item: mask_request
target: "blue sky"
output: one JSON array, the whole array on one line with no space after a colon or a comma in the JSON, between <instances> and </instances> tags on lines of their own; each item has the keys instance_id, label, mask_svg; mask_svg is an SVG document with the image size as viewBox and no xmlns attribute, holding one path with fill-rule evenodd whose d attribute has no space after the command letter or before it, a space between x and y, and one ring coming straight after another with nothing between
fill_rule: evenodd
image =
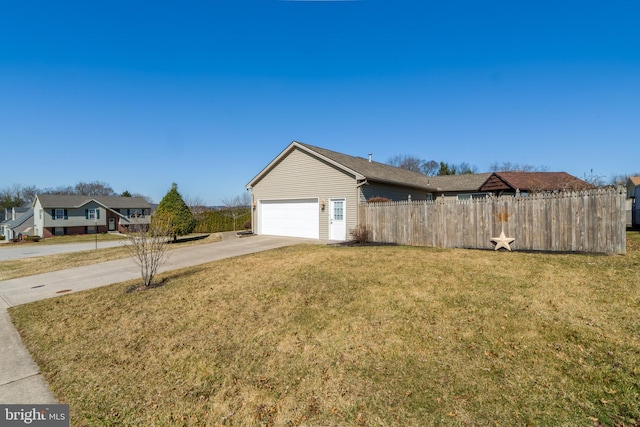
<instances>
[{"instance_id":1,"label":"blue sky","mask_svg":"<svg viewBox=\"0 0 640 427\"><path fill-rule=\"evenodd\" d=\"M182 195L199 198L211 205L244 192L244 185L293 140L343 152L384 162L401 153L451 163L467 162L486 172L494 161L530 164L583 177L592 172L605 178L640 171L640 1L486 1L259 1L85 1L5 1L0 6L0 188L16 183L44 188L101 180L117 190L143 193L158 202L175 181Z\"/></svg>"}]
</instances>

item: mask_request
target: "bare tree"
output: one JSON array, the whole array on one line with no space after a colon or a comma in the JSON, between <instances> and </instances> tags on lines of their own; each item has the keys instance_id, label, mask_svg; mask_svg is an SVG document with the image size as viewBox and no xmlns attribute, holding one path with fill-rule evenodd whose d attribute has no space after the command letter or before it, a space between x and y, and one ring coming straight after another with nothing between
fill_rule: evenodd
<instances>
[{"instance_id":1,"label":"bare tree","mask_svg":"<svg viewBox=\"0 0 640 427\"><path fill-rule=\"evenodd\" d=\"M92 196L112 196L116 194L110 185L106 183L97 181L91 182L80 182L75 185L75 193L79 195Z\"/></svg>"},{"instance_id":2,"label":"bare tree","mask_svg":"<svg viewBox=\"0 0 640 427\"><path fill-rule=\"evenodd\" d=\"M426 161L415 156L405 154L403 155L397 155L391 158L387 162L387 164L403 169L421 173L429 176L433 176L438 172L439 164L433 160Z\"/></svg>"},{"instance_id":3,"label":"bare tree","mask_svg":"<svg viewBox=\"0 0 640 427\"><path fill-rule=\"evenodd\" d=\"M424 162L423 160L417 157L410 155L397 155L391 158L387 162L387 164L403 169L412 171L422 173L422 165Z\"/></svg>"},{"instance_id":4,"label":"bare tree","mask_svg":"<svg viewBox=\"0 0 640 427\"><path fill-rule=\"evenodd\" d=\"M630 178L636 176L640 176L640 172L634 172L636 173L624 174L620 174L614 175L611 177L610 184L612 185L616 185L620 184L622 185L626 185L629 179Z\"/></svg>"},{"instance_id":5,"label":"bare tree","mask_svg":"<svg viewBox=\"0 0 640 427\"><path fill-rule=\"evenodd\" d=\"M422 173L423 173L428 176L435 176L437 173L439 169L439 163L434 160L430 160L425 162L424 162L422 166Z\"/></svg>"},{"instance_id":6,"label":"bare tree","mask_svg":"<svg viewBox=\"0 0 640 427\"><path fill-rule=\"evenodd\" d=\"M523 172L544 172L548 171L548 167L543 165L544 166L536 166L528 164L522 164L510 162L492 162L489 167L490 171L495 172L512 172L516 171Z\"/></svg>"},{"instance_id":7,"label":"bare tree","mask_svg":"<svg viewBox=\"0 0 640 427\"><path fill-rule=\"evenodd\" d=\"M238 195L231 198L226 198L222 199L226 212L233 217L234 225L234 231L238 230L237 229L237 221L250 216L250 210L251 198L248 193L243 193L240 195Z\"/></svg>"},{"instance_id":8,"label":"bare tree","mask_svg":"<svg viewBox=\"0 0 640 427\"><path fill-rule=\"evenodd\" d=\"M140 267L142 280L145 287L151 286L154 278L161 264L166 260L168 247L171 240L169 226L160 224L156 221L149 225L139 223L131 225L126 246L134 262Z\"/></svg>"},{"instance_id":9,"label":"bare tree","mask_svg":"<svg viewBox=\"0 0 640 427\"><path fill-rule=\"evenodd\" d=\"M187 195L183 197L186 204L191 211L194 216L196 216L204 212L209 210L202 198L198 196Z\"/></svg>"},{"instance_id":10,"label":"bare tree","mask_svg":"<svg viewBox=\"0 0 640 427\"><path fill-rule=\"evenodd\" d=\"M456 167L455 168L457 172L457 174L476 174L478 169L476 165L472 165L466 162L462 162Z\"/></svg>"},{"instance_id":11,"label":"bare tree","mask_svg":"<svg viewBox=\"0 0 640 427\"><path fill-rule=\"evenodd\" d=\"M584 173L582 180L597 187L600 187L605 185L605 183L604 176L596 174L592 168L589 173L590 174Z\"/></svg>"},{"instance_id":12,"label":"bare tree","mask_svg":"<svg viewBox=\"0 0 640 427\"><path fill-rule=\"evenodd\" d=\"M40 193L44 194L63 195L75 195L76 193L73 187L71 186L57 186L59 187L51 188L46 188L40 191Z\"/></svg>"},{"instance_id":13,"label":"bare tree","mask_svg":"<svg viewBox=\"0 0 640 427\"><path fill-rule=\"evenodd\" d=\"M106 183L98 181L92 182L79 182L74 186L60 186L41 190L38 192L45 194L68 195L100 196L113 196L117 195L111 186Z\"/></svg>"}]
</instances>

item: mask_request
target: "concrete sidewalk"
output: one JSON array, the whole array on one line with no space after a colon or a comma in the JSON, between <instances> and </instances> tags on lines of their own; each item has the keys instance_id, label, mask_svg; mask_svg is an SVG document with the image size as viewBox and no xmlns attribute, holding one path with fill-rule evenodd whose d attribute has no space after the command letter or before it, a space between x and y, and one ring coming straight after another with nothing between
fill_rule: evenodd
<instances>
[{"instance_id":1,"label":"concrete sidewalk","mask_svg":"<svg viewBox=\"0 0 640 427\"><path fill-rule=\"evenodd\" d=\"M47 404L56 402L37 366L23 345L18 334L14 328L7 312L8 307L120 282L141 277L139 267L129 258L22 278L0 281L0 360L0 404ZM257 236L238 238L233 234L225 233L221 242L191 246L170 251L168 259L160 268L161 272L197 265L226 258L273 249L300 243L319 243L318 240L268 236Z\"/></svg>"}]
</instances>

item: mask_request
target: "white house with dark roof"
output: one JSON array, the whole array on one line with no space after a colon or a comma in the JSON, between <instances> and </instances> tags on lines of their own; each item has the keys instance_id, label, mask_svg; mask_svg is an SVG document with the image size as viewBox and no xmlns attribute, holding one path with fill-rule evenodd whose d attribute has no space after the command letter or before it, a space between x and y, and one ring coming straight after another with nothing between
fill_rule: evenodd
<instances>
[{"instance_id":1,"label":"white house with dark roof","mask_svg":"<svg viewBox=\"0 0 640 427\"><path fill-rule=\"evenodd\" d=\"M56 235L79 234L89 234L124 231L131 225L136 224L149 225L152 206L142 197L101 196L97 197L70 195L41 194L36 196L32 204L33 208L34 234L44 238Z\"/></svg>"}]
</instances>

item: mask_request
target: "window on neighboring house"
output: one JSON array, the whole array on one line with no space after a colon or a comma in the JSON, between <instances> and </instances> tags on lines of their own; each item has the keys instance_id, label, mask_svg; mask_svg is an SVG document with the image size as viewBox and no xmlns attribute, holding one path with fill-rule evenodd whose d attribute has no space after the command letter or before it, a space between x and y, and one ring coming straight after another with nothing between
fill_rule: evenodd
<instances>
[{"instance_id":1,"label":"window on neighboring house","mask_svg":"<svg viewBox=\"0 0 640 427\"><path fill-rule=\"evenodd\" d=\"M54 219L58 220L63 219L65 218L64 211L66 210L62 209L55 209Z\"/></svg>"},{"instance_id":2,"label":"window on neighboring house","mask_svg":"<svg viewBox=\"0 0 640 427\"><path fill-rule=\"evenodd\" d=\"M64 227L55 227L54 230L54 235L59 236L63 235L65 234L65 230Z\"/></svg>"},{"instance_id":3,"label":"window on neighboring house","mask_svg":"<svg viewBox=\"0 0 640 427\"><path fill-rule=\"evenodd\" d=\"M90 209L85 209L85 219L93 220L98 219L100 219L100 210L97 208L94 208Z\"/></svg>"},{"instance_id":4,"label":"window on neighboring house","mask_svg":"<svg viewBox=\"0 0 640 427\"><path fill-rule=\"evenodd\" d=\"M41 208L39 211L39 219L42 219L43 211Z\"/></svg>"},{"instance_id":5,"label":"window on neighboring house","mask_svg":"<svg viewBox=\"0 0 640 427\"><path fill-rule=\"evenodd\" d=\"M129 209L129 217L142 217L143 215L143 210L141 209Z\"/></svg>"}]
</instances>

